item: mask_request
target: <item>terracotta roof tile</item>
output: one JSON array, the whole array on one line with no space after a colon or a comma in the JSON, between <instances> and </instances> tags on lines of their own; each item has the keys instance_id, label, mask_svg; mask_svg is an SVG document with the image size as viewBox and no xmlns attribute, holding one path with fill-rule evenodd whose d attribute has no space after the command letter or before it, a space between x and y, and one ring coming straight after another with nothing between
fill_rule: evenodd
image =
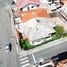
<instances>
[{"instance_id":1,"label":"terracotta roof tile","mask_svg":"<svg viewBox=\"0 0 67 67\"><path fill-rule=\"evenodd\" d=\"M27 11L21 12L23 11L17 12L16 13L16 14L21 16L21 20L25 22L33 18L40 17L42 17L47 18L48 16L47 9L39 8L37 9L35 9Z\"/></svg>"}]
</instances>

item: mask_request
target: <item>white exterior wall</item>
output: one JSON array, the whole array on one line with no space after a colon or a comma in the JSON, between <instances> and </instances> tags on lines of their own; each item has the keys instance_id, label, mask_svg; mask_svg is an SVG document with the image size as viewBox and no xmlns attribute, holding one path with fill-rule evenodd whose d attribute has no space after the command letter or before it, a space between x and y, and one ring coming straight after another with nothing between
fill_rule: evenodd
<instances>
[{"instance_id":1,"label":"white exterior wall","mask_svg":"<svg viewBox=\"0 0 67 67\"><path fill-rule=\"evenodd\" d=\"M38 8L37 5L31 4L29 5L28 5L22 9L24 10L22 11L28 11L28 6L29 8L29 10ZM33 8L31 7L34 6Z\"/></svg>"}]
</instances>

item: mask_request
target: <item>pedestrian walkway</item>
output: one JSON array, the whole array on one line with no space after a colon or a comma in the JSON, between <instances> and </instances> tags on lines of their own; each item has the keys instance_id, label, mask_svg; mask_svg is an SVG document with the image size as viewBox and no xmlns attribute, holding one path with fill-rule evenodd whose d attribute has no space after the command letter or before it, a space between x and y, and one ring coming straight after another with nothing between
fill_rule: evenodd
<instances>
[{"instance_id":1,"label":"pedestrian walkway","mask_svg":"<svg viewBox=\"0 0 67 67\"><path fill-rule=\"evenodd\" d=\"M27 56L21 57L23 56L19 56L20 62L21 67L30 67L30 65L29 60Z\"/></svg>"}]
</instances>

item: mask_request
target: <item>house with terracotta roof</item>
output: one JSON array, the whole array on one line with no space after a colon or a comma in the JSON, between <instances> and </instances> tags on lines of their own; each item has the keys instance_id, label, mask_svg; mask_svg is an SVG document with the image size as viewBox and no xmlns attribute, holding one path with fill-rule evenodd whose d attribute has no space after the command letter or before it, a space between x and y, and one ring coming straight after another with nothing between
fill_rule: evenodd
<instances>
[{"instance_id":1,"label":"house with terracotta roof","mask_svg":"<svg viewBox=\"0 0 67 67\"><path fill-rule=\"evenodd\" d=\"M31 19L34 18L40 17L41 19L41 17L44 18L48 18L49 16L47 10L47 9L42 8L38 8L36 9L35 9L27 11L22 11L16 12L16 15L21 17L21 20L24 22L26 22Z\"/></svg>"}]
</instances>

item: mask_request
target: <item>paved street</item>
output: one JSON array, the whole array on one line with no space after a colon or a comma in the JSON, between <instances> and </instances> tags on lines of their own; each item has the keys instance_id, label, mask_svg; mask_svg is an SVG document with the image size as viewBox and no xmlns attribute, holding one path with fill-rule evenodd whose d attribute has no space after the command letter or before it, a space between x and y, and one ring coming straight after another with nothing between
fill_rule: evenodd
<instances>
[{"instance_id":1,"label":"paved street","mask_svg":"<svg viewBox=\"0 0 67 67\"><path fill-rule=\"evenodd\" d=\"M19 66L18 57L16 52L16 48L15 45L16 45L14 41L12 30L12 28L9 16L8 12L6 8L8 1L8 0L0 0L0 67L21 67ZM11 42L12 44L12 51L7 53L5 49L5 45L8 43ZM12 37L12 41L11 39ZM10 2L11 1L9 1L9 2Z\"/></svg>"},{"instance_id":2,"label":"paved street","mask_svg":"<svg viewBox=\"0 0 67 67\"><path fill-rule=\"evenodd\" d=\"M51 47L46 49L46 48L40 51L33 53L36 63L39 63L40 59L44 59L45 60L49 58L51 58L51 57L63 52L67 51L67 41L64 42L60 44L54 45L56 46L51 46ZM29 56L29 60L31 64L34 64L35 63L33 58L31 53Z\"/></svg>"}]
</instances>

